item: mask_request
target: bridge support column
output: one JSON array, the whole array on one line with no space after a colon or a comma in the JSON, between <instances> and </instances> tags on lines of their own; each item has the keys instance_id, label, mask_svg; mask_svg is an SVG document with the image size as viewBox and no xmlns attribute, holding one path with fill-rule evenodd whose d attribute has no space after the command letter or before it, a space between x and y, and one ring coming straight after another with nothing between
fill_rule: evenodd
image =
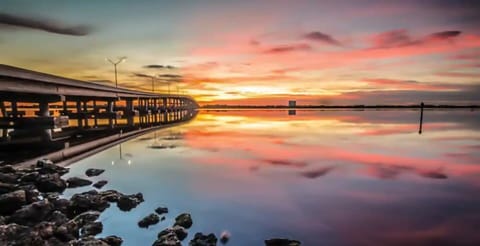
<instances>
[{"instance_id":1,"label":"bridge support column","mask_svg":"<svg viewBox=\"0 0 480 246\"><path fill-rule=\"evenodd\" d=\"M83 128L83 122L81 112L82 110L81 105L81 101L79 100L76 101L76 106L77 120L78 126L79 128Z\"/></svg>"},{"instance_id":2,"label":"bridge support column","mask_svg":"<svg viewBox=\"0 0 480 246\"><path fill-rule=\"evenodd\" d=\"M113 110L114 104L113 106L113 102L114 101L111 100L107 101L107 111L109 114L109 127L112 128L113 128L113 116L114 118L113 112L114 114Z\"/></svg>"},{"instance_id":3,"label":"bridge support column","mask_svg":"<svg viewBox=\"0 0 480 246\"><path fill-rule=\"evenodd\" d=\"M49 117L50 115L48 102L46 101L40 101L39 104L39 111L38 116L41 117ZM42 140L46 142L50 142L52 139L52 130L50 129L44 129L42 133Z\"/></svg>"},{"instance_id":4,"label":"bridge support column","mask_svg":"<svg viewBox=\"0 0 480 246\"><path fill-rule=\"evenodd\" d=\"M133 126L134 124L134 111L133 100L131 99L126 99L126 110L125 114L127 117L127 123L129 126Z\"/></svg>"}]
</instances>

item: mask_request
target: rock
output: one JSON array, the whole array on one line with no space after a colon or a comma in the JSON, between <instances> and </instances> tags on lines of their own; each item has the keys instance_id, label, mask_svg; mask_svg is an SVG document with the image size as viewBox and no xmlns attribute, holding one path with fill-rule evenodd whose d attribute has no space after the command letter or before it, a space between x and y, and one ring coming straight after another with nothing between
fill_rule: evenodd
<instances>
[{"instance_id":1,"label":"rock","mask_svg":"<svg viewBox=\"0 0 480 246\"><path fill-rule=\"evenodd\" d=\"M67 182L68 189L69 188L73 188L90 185L92 184L92 181L86 179L75 177L70 177L72 178L68 178L66 182Z\"/></svg>"},{"instance_id":2,"label":"rock","mask_svg":"<svg viewBox=\"0 0 480 246\"><path fill-rule=\"evenodd\" d=\"M34 225L47 219L52 213L54 209L54 205L47 200L36 202L23 207L10 216L9 223L13 223L30 226Z\"/></svg>"},{"instance_id":3,"label":"rock","mask_svg":"<svg viewBox=\"0 0 480 246\"><path fill-rule=\"evenodd\" d=\"M70 200L71 204L69 205L68 210L67 216L72 217L78 215L82 213L90 210L99 211L103 211L110 206L107 200L102 197L96 190L89 191L73 195Z\"/></svg>"},{"instance_id":4,"label":"rock","mask_svg":"<svg viewBox=\"0 0 480 246\"><path fill-rule=\"evenodd\" d=\"M57 226L68 222L68 219L65 214L57 210L53 211L49 218L49 221L54 223Z\"/></svg>"},{"instance_id":5,"label":"rock","mask_svg":"<svg viewBox=\"0 0 480 246\"><path fill-rule=\"evenodd\" d=\"M47 222L43 221L44 222L41 222L34 227L33 230L38 236L44 239L47 239L53 236L54 232L54 228L55 224L51 222Z\"/></svg>"},{"instance_id":6,"label":"rock","mask_svg":"<svg viewBox=\"0 0 480 246\"><path fill-rule=\"evenodd\" d=\"M157 236L159 238L160 238L165 235L167 235L173 232L180 241L184 240L187 237L188 233L186 229L180 226L175 226L166 229L160 232Z\"/></svg>"},{"instance_id":7,"label":"rock","mask_svg":"<svg viewBox=\"0 0 480 246\"><path fill-rule=\"evenodd\" d=\"M104 238L99 239L107 243L108 245L113 246L120 246L123 242L122 238L112 235L114 236L108 236Z\"/></svg>"},{"instance_id":8,"label":"rock","mask_svg":"<svg viewBox=\"0 0 480 246\"><path fill-rule=\"evenodd\" d=\"M59 174L60 176L64 174L68 173L69 170L66 168L56 165L51 161L47 159L45 159L37 161L36 167L38 167L34 170L36 170L41 174Z\"/></svg>"},{"instance_id":9,"label":"rock","mask_svg":"<svg viewBox=\"0 0 480 246\"><path fill-rule=\"evenodd\" d=\"M187 229L188 229L192 226L193 222L190 214L188 213L184 213L182 214L181 214L175 218L175 224L173 225L178 225L183 227Z\"/></svg>"},{"instance_id":10,"label":"rock","mask_svg":"<svg viewBox=\"0 0 480 246\"><path fill-rule=\"evenodd\" d=\"M27 183L34 182L40 175L40 173L35 171L36 172L31 172L23 174L20 178L20 182L23 183Z\"/></svg>"},{"instance_id":11,"label":"rock","mask_svg":"<svg viewBox=\"0 0 480 246\"><path fill-rule=\"evenodd\" d=\"M143 194L141 193L136 193L138 194L129 195L125 195L121 196L117 202L117 206L118 206L120 210L125 211L129 211L134 208L139 204L144 201L143 198Z\"/></svg>"},{"instance_id":12,"label":"rock","mask_svg":"<svg viewBox=\"0 0 480 246\"><path fill-rule=\"evenodd\" d=\"M0 214L7 215L8 215L14 212L19 209L24 205L26 204L26 196L25 191L21 190L17 190L19 191L15 191L0 195Z\"/></svg>"},{"instance_id":13,"label":"rock","mask_svg":"<svg viewBox=\"0 0 480 246\"><path fill-rule=\"evenodd\" d=\"M28 227L20 225L13 223L6 225L0 225L0 245L30 245L24 240L28 239L30 230ZM16 241L16 244L11 243Z\"/></svg>"},{"instance_id":14,"label":"rock","mask_svg":"<svg viewBox=\"0 0 480 246\"><path fill-rule=\"evenodd\" d=\"M32 184L28 185L23 185L18 188L25 191L26 199L26 203L29 204L31 203L40 201L40 194L38 190L35 185Z\"/></svg>"},{"instance_id":15,"label":"rock","mask_svg":"<svg viewBox=\"0 0 480 246\"><path fill-rule=\"evenodd\" d=\"M103 226L101 222L93 222L87 224L81 228L81 233L82 237L89 236L93 236L98 234L102 232L103 228Z\"/></svg>"},{"instance_id":16,"label":"rock","mask_svg":"<svg viewBox=\"0 0 480 246\"><path fill-rule=\"evenodd\" d=\"M100 189L108 183L109 182L105 180L101 180L93 184L94 187L98 189Z\"/></svg>"},{"instance_id":17,"label":"rock","mask_svg":"<svg viewBox=\"0 0 480 246\"><path fill-rule=\"evenodd\" d=\"M74 221L80 226L83 226L89 223L91 223L95 221L99 218L100 214L100 212L96 211L87 211L76 216L73 220Z\"/></svg>"},{"instance_id":18,"label":"rock","mask_svg":"<svg viewBox=\"0 0 480 246\"><path fill-rule=\"evenodd\" d=\"M153 213L149 215L148 215L138 222L138 226L142 228L147 228L151 225L157 224L159 221L159 216Z\"/></svg>"},{"instance_id":19,"label":"rock","mask_svg":"<svg viewBox=\"0 0 480 246\"><path fill-rule=\"evenodd\" d=\"M5 166L0 166L0 173L14 173L16 172L15 167L14 169L12 165L3 165Z\"/></svg>"},{"instance_id":20,"label":"rock","mask_svg":"<svg viewBox=\"0 0 480 246\"><path fill-rule=\"evenodd\" d=\"M62 180L58 174L43 174L45 175L41 175L35 180L35 184L40 192L63 192L66 188L66 183L63 179Z\"/></svg>"},{"instance_id":21,"label":"rock","mask_svg":"<svg viewBox=\"0 0 480 246\"><path fill-rule=\"evenodd\" d=\"M300 246L301 244L299 241L287 239L285 238L275 238L271 239L265 240L265 245L268 246Z\"/></svg>"},{"instance_id":22,"label":"rock","mask_svg":"<svg viewBox=\"0 0 480 246\"><path fill-rule=\"evenodd\" d=\"M223 231L220 236L220 241L222 244L226 244L229 240L231 236L231 234L227 231Z\"/></svg>"},{"instance_id":23,"label":"rock","mask_svg":"<svg viewBox=\"0 0 480 246\"><path fill-rule=\"evenodd\" d=\"M59 226L55 229L54 234L57 238L64 242L68 242L72 240L74 240L79 237L79 227L77 223L72 220Z\"/></svg>"},{"instance_id":24,"label":"rock","mask_svg":"<svg viewBox=\"0 0 480 246\"><path fill-rule=\"evenodd\" d=\"M17 188L18 186L14 184L8 183L6 183L0 182L0 194L3 194L11 192L17 190Z\"/></svg>"},{"instance_id":25,"label":"rock","mask_svg":"<svg viewBox=\"0 0 480 246\"><path fill-rule=\"evenodd\" d=\"M162 216L160 219L160 221L164 221L166 219L165 216Z\"/></svg>"},{"instance_id":26,"label":"rock","mask_svg":"<svg viewBox=\"0 0 480 246\"><path fill-rule=\"evenodd\" d=\"M176 233L172 230L171 230L164 233L160 232L158 236L158 238L153 244L153 246L181 246L181 243Z\"/></svg>"},{"instance_id":27,"label":"rock","mask_svg":"<svg viewBox=\"0 0 480 246\"><path fill-rule=\"evenodd\" d=\"M101 191L99 194L101 195L103 199L107 200L109 202L118 202L118 201L123 194L117 191L113 190L108 190L104 191Z\"/></svg>"},{"instance_id":28,"label":"rock","mask_svg":"<svg viewBox=\"0 0 480 246\"><path fill-rule=\"evenodd\" d=\"M100 169L90 168L91 169L87 169L85 173L88 177L97 176L101 174L105 171L104 169Z\"/></svg>"},{"instance_id":29,"label":"rock","mask_svg":"<svg viewBox=\"0 0 480 246\"><path fill-rule=\"evenodd\" d=\"M1 173L0 171L0 182L13 184L17 183L17 180L21 177L18 174L14 173Z\"/></svg>"},{"instance_id":30,"label":"rock","mask_svg":"<svg viewBox=\"0 0 480 246\"><path fill-rule=\"evenodd\" d=\"M52 200L48 199L53 203L55 209L65 214L67 214L71 205L71 201L63 198L59 199L56 199Z\"/></svg>"},{"instance_id":31,"label":"rock","mask_svg":"<svg viewBox=\"0 0 480 246\"><path fill-rule=\"evenodd\" d=\"M89 237L85 237L78 240L74 240L69 242L68 245L71 246L109 246L107 243L100 239L97 239L92 236L87 236Z\"/></svg>"},{"instance_id":32,"label":"rock","mask_svg":"<svg viewBox=\"0 0 480 246\"><path fill-rule=\"evenodd\" d=\"M212 233L208 234L209 235L204 235L201 233L197 233L193 236L195 237L190 241L189 245L192 246L216 246L217 242L217 240L216 236Z\"/></svg>"},{"instance_id":33,"label":"rock","mask_svg":"<svg viewBox=\"0 0 480 246\"><path fill-rule=\"evenodd\" d=\"M5 225L6 223L6 218L4 216L0 216L0 225Z\"/></svg>"},{"instance_id":34,"label":"rock","mask_svg":"<svg viewBox=\"0 0 480 246\"><path fill-rule=\"evenodd\" d=\"M166 207L159 207L155 209L155 212L160 215L166 213L168 213L168 208Z\"/></svg>"}]
</instances>

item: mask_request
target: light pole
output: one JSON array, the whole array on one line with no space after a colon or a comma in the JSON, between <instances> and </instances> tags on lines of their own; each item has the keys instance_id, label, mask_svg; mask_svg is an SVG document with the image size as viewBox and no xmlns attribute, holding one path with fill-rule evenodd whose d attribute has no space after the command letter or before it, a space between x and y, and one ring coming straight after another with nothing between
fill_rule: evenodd
<instances>
[{"instance_id":1,"label":"light pole","mask_svg":"<svg viewBox=\"0 0 480 246\"><path fill-rule=\"evenodd\" d=\"M117 65L123 62L128 58L124 56L125 57L121 57L115 62L114 63L111 59L107 58L105 59L108 61L114 66L115 74L115 82L116 88L118 88L117 73Z\"/></svg>"}]
</instances>

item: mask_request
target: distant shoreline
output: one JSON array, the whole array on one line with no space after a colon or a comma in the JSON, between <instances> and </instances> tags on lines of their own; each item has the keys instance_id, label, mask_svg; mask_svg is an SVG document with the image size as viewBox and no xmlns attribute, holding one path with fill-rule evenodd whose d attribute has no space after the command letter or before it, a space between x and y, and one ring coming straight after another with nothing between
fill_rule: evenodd
<instances>
[{"instance_id":1,"label":"distant shoreline","mask_svg":"<svg viewBox=\"0 0 480 246\"><path fill-rule=\"evenodd\" d=\"M292 109L290 110L299 109L417 109L422 107L422 106L418 104L416 105L298 105L294 107L287 106L283 105L208 105L200 106L200 109ZM426 104L422 108L447 109L479 109L480 105L438 105Z\"/></svg>"}]
</instances>

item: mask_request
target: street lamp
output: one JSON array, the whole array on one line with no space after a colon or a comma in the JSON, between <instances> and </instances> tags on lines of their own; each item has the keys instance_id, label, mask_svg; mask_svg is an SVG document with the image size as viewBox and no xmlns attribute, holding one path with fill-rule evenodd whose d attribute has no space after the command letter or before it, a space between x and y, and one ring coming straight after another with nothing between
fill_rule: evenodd
<instances>
[{"instance_id":1,"label":"street lamp","mask_svg":"<svg viewBox=\"0 0 480 246\"><path fill-rule=\"evenodd\" d=\"M117 58L119 59L115 62L108 58L104 58L107 59L105 60L111 63L114 67L115 73L115 82L116 88L118 88L117 73L117 65L125 61L126 61L127 57L124 56L124 57Z\"/></svg>"}]
</instances>

